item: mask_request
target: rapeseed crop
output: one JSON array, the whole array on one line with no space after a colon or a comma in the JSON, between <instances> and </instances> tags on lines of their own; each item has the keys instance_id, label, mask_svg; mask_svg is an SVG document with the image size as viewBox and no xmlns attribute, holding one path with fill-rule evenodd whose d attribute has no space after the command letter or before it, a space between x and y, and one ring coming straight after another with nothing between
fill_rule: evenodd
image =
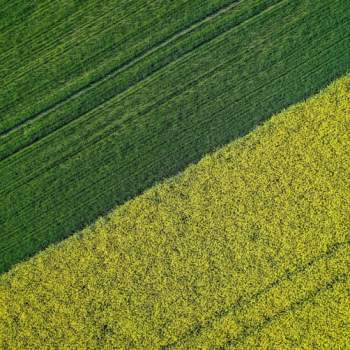
<instances>
[{"instance_id":1,"label":"rapeseed crop","mask_svg":"<svg viewBox=\"0 0 350 350\"><path fill-rule=\"evenodd\" d=\"M49 245L65 238L164 179L174 175L206 154L248 133L275 113L317 92L335 79L348 71L350 62L350 7L345 0L190 0L151 0L59 1L39 0L28 4L22 1L12 2L0 10L2 18L9 17L0 26L0 226L0 273L9 270L13 264L29 257Z\"/></svg>"},{"instance_id":2,"label":"rapeseed crop","mask_svg":"<svg viewBox=\"0 0 350 350\"><path fill-rule=\"evenodd\" d=\"M345 76L320 94L277 115L247 136L235 141L186 169L183 173L154 187L138 197L117 208L106 217L61 243L49 248L0 277L0 347L6 349L58 348L63 349L273 349L310 348L345 349L349 343L350 317L349 299L350 225L350 76Z\"/></svg>"}]
</instances>

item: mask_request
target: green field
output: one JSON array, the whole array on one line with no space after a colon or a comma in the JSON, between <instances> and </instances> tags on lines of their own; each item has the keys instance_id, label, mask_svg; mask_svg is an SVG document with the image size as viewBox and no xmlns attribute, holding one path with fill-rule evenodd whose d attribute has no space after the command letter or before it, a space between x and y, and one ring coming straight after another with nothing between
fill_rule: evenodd
<instances>
[{"instance_id":1,"label":"green field","mask_svg":"<svg viewBox=\"0 0 350 350\"><path fill-rule=\"evenodd\" d=\"M179 1L77 1L51 2L42 0L31 4L21 1L8 2L1 8L0 41L0 160L0 272L6 271L15 263L92 222L100 215L140 193L163 178L177 173L190 163L199 160L203 155L236 138L246 134L277 111L316 92L332 80L346 72L350 62L350 8L344 0L313 0Z\"/></svg>"},{"instance_id":2,"label":"green field","mask_svg":"<svg viewBox=\"0 0 350 350\"><path fill-rule=\"evenodd\" d=\"M165 181L119 207L93 225L16 266L0 277L0 349L186 349L190 350L217 349L348 349L350 329L350 234L350 75L338 80L320 94L273 117L248 135L233 142L186 169L182 174Z\"/></svg>"}]
</instances>

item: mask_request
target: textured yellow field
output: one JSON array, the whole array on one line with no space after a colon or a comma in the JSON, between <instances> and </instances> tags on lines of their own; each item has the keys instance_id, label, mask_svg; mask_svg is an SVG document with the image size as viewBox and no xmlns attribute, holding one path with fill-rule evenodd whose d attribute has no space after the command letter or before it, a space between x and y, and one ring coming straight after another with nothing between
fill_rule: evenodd
<instances>
[{"instance_id":1,"label":"textured yellow field","mask_svg":"<svg viewBox=\"0 0 350 350\"><path fill-rule=\"evenodd\" d=\"M184 173L157 186L119 208L93 226L21 264L0 278L0 349L11 349L204 349L227 348L266 349L345 349L350 340L349 274L350 208L350 75L339 80L317 96L276 116L247 136L227 146L187 169Z\"/></svg>"}]
</instances>

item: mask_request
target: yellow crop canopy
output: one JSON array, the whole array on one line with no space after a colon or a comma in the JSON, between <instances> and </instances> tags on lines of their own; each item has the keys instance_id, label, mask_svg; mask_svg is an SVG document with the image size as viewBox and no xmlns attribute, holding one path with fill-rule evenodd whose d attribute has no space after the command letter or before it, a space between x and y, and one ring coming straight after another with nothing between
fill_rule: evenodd
<instances>
[{"instance_id":1,"label":"yellow crop canopy","mask_svg":"<svg viewBox=\"0 0 350 350\"><path fill-rule=\"evenodd\" d=\"M279 114L247 136L232 143L188 168L180 175L162 183L117 209L91 227L21 263L0 278L0 349L213 349L217 348L262 349L320 348L345 349L349 343L350 325L349 284L350 170L350 76L345 76L318 95Z\"/></svg>"}]
</instances>

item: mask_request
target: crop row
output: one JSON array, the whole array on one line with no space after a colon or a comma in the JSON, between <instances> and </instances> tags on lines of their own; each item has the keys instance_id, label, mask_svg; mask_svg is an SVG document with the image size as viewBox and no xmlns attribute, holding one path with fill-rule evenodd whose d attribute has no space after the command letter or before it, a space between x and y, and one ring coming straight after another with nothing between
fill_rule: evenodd
<instances>
[{"instance_id":1,"label":"crop row","mask_svg":"<svg viewBox=\"0 0 350 350\"><path fill-rule=\"evenodd\" d=\"M38 64L37 60L49 59L52 63L53 58L72 47L72 44L79 45L83 44L80 39L80 43L76 38L82 33L86 36L92 35L91 39L95 36L107 32L117 24L122 25L126 18L134 16L138 10L142 13L142 8L145 7L145 3L138 0L131 4L127 9L124 9L123 3L119 3L118 6L111 7L111 4L106 3L101 7L97 7L94 1L86 2L83 4L74 4L74 6L60 6L61 12L58 16L56 7L51 5L45 9L52 13L56 13L54 20L46 13L37 12L37 18L30 23L34 27L34 31L28 30L28 23L23 23L23 34L19 25L13 28L14 33L10 33L11 37L16 34L20 37L1 53L0 58L7 59L5 66L7 70L18 68L18 72L14 70L9 73L5 78L7 83L11 83L12 77L17 79L20 77ZM21 60L14 56L14 52L21 53ZM98 11L98 17L94 14ZM108 20L108 26L104 25ZM86 37L84 41L86 44Z\"/></svg>"},{"instance_id":2,"label":"crop row","mask_svg":"<svg viewBox=\"0 0 350 350\"><path fill-rule=\"evenodd\" d=\"M106 11L107 13L99 10L99 18L90 17L90 20L85 20L83 24L79 22L84 20L80 18L90 11L90 8L82 7L72 16L61 19L62 28L54 25L53 30L57 37L51 35L49 40L43 37L43 44L34 49L33 46L30 50L25 46L29 43L23 43L23 49L20 45L14 46L13 50L22 51L22 56L27 57L28 62L18 62L18 71L14 71L14 67L8 64L7 69L13 71L13 76L7 76L7 81L10 85L13 79L17 80L25 75L33 69L36 69L49 59L51 64L59 64L59 58L63 55L72 54L72 49L75 50L79 47L86 50L90 46L89 41L98 41L100 47L110 36L110 32L117 27L125 26L131 19L136 20L136 15L143 13L143 8L147 5L141 1L135 1L127 10L127 12L120 11L116 14ZM32 46L38 44L38 38L42 37L43 33L39 32L36 36L30 37ZM114 44L120 44L120 42L114 38ZM83 59L78 61L80 64L84 63ZM123 35L123 41L128 38ZM90 4L93 10L94 4ZM7 54L12 55L10 50ZM49 35L46 31L44 35ZM105 25L107 20L108 26ZM87 56L91 58L91 54ZM83 38L80 37L83 33ZM79 42L76 41L80 38Z\"/></svg>"},{"instance_id":3,"label":"crop row","mask_svg":"<svg viewBox=\"0 0 350 350\"><path fill-rule=\"evenodd\" d=\"M82 116L86 113L127 90L134 85L168 65L180 59L184 54L191 53L185 57L191 57L198 53L192 51L206 44L207 44L218 36L223 44L223 36L226 31L226 36L253 16L257 13L250 11L248 15L246 12L234 12L233 15L222 18L220 22L215 22L215 26L206 26L197 30L198 25L193 29L193 33L188 29L186 33L190 33L192 35L179 35L172 37L167 41L147 51L142 55L121 66L114 69L105 76L89 84L62 101L53 107L38 114L32 118L22 127L15 130L8 135L3 136L3 141L0 150L0 158L3 159L9 156L14 152L44 137L49 133L64 125ZM208 51L211 46L206 45Z\"/></svg>"},{"instance_id":4,"label":"crop row","mask_svg":"<svg viewBox=\"0 0 350 350\"><path fill-rule=\"evenodd\" d=\"M95 80L100 78L112 70L126 62L186 26L209 14L228 0L216 0L205 6L199 6L199 0L190 2L182 0L183 1L156 1L146 5L142 1L138 12L131 6L114 18L115 25L105 27L105 21L98 22L99 16L97 4L95 16L97 23L90 30L74 32L73 42L65 41L47 53L48 58L44 52L37 59L29 74L26 67L24 76L16 81L16 76L10 78L10 84L1 92L0 99L2 106L2 113L1 132L8 130L58 102ZM70 25L79 28L79 16L77 22Z\"/></svg>"},{"instance_id":5,"label":"crop row","mask_svg":"<svg viewBox=\"0 0 350 350\"><path fill-rule=\"evenodd\" d=\"M63 131L68 132L68 134L59 134L55 135L55 138L49 138L45 144L38 142L37 147L38 149L45 148L46 151L45 154L48 153L48 158L44 158L40 159L38 163L35 163L37 157L35 157L31 151L30 155L32 159L32 168L27 170L36 172L32 175L36 176L46 169L39 167L40 163L44 166L50 165L50 161L54 160L51 156L55 156L54 153L50 153L50 145L54 144L56 140L60 139L65 142L68 136L73 134L75 138L69 143L61 144L62 148L58 149L54 146L53 150L59 151L57 155L62 156L64 151L68 151L73 148L76 152L77 142L81 136L84 140L85 147L91 136L96 137L96 131L98 131L102 128L109 127L109 128L113 127L113 121L118 124L123 123L129 119L128 114L125 115L122 120L115 120L113 113L113 111L116 115L119 111L114 108L120 107L116 103L120 104L120 100L116 100L112 106L108 106L110 109L100 109L89 115L89 120L96 124L86 124L87 119L82 119L79 124L74 125L75 130L72 134L72 128L67 128ZM201 81L200 76L197 75L198 71L195 71L195 77L196 79L192 81L186 82L187 87L185 90L181 90L177 91L180 86L179 84L176 85L176 89L170 90L170 97L174 98L176 96L180 95L188 89L188 84L191 87ZM141 104L140 112L135 106L135 99L130 101L126 101L131 105L129 108L132 113L131 116L136 115L145 114L145 106L148 113L152 111L152 107L148 105ZM155 79L152 90L149 86L147 92L155 94L143 96L145 97L145 102L148 100L152 101L153 108L159 106L159 100L155 100L157 92L157 85L155 85L159 82ZM319 54L331 54L335 47L331 47L332 50L325 50L328 48L324 45L315 40L313 46L317 47ZM17 163L21 162L24 166L23 171L28 165L23 163L23 155L20 154L21 158L9 161L4 164L3 170L8 169L14 165L20 165ZM264 74L267 76L269 73L272 77L275 74L273 70L271 72L271 68L275 66L277 63L277 70L282 62L274 62L270 60L268 62L270 70L265 71ZM293 64L298 63L294 56L296 55L288 55L285 65L293 67L292 63ZM207 92L208 96L203 94L203 105L201 102L202 107L206 106L204 102L208 103L209 97L211 93L210 90ZM98 119L98 114L106 114L107 116L112 115L110 119L106 122L102 119ZM255 89L251 89L254 87L247 86L247 92L251 93L264 87L265 86L257 87L255 85ZM11 176L7 177L12 181L10 184L14 185L17 181L17 179ZM169 98L165 96L161 96L163 101L162 105L167 102ZM213 66L209 71L209 78L213 73L215 66ZM217 68L225 68L225 64L220 63ZM225 76L228 74L224 69L222 73L221 71L221 76ZM80 130L86 134L80 135L75 132ZM185 71L183 75L189 77L190 72ZM215 75L212 80L214 85L217 78ZM127 107L122 104L120 112ZM334 32L332 38L337 36L337 32ZM4 182L3 189L6 189L6 182ZM334 41L335 44L341 45L342 41L341 43ZM304 63L302 56L299 62ZM182 65L183 66L186 66L187 62L186 60ZM327 43L327 40L322 39L323 43ZM136 100L140 101L139 96L136 96ZM189 108L189 112L191 109L191 104L188 104ZM237 70L241 69L241 67L237 66L236 67ZM23 180L23 175L22 171L20 176ZM306 46L310 44L309 42L306 42ZM264 72L265 68L266 67L261 67ZM162 78L165 76L163 75L157 78ZM326 60L320 64L324 63L326 65ZM282 39L279 35L278 38L280 40ZM181 66L179 70L183 70ZM171 96L175 91L175 95ZM87 127L83 128L84 124ZM214 103L213 107L216 108ZM254 82L252 80L252 85Z\"/></svg>"}]
</instances>

